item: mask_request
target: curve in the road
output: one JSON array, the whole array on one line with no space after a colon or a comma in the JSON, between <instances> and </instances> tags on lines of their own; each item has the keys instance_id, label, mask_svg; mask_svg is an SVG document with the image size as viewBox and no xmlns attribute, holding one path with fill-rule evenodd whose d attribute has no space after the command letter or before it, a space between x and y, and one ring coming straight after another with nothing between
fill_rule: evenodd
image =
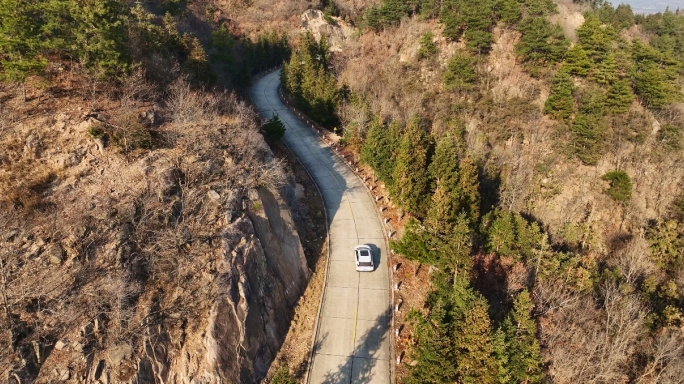
<instances>
[{"instance_id":1,"label":"curve in the road","mask_svg":"<svg viewBox=\"0 0 684 384\"><path fill-rule=\"evenodd\" d=\"M330 252L321 308L316 322L315 339L308 377L308 383L391 383L390 340L389 330L391 318L389 270L384 232L373 202L361 181L352 171L328 146L321 142L315 133L283 104L278 94L280 71L273 71L257 81L251 88L251 96L261 115L265 118L271 118L276 112L287 128L283 140L306 168L320 189L326 209L329 225ZM359 273L355 269L353 249L357 244L368 244L372 247L377 268L372 272Z\"/></svg>"}]
</instances>

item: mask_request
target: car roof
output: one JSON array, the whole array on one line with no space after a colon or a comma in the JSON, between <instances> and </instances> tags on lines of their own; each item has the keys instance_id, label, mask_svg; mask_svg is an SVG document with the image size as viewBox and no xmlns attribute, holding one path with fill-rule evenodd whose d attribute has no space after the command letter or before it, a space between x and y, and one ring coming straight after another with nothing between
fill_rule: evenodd
<instances>
[{"instance_id":1,"label":"car roof","mask_svg":"<svg viewBox=\"0 0 684 384\"><path fill-rule=\"evenodd\" d=\"M372 252L370 247L366 245L360 245L355 247L355 251L360 261L372 261ZM364 250L368 253L365 255L361 254Z\"/></svg>"}]
</instances>

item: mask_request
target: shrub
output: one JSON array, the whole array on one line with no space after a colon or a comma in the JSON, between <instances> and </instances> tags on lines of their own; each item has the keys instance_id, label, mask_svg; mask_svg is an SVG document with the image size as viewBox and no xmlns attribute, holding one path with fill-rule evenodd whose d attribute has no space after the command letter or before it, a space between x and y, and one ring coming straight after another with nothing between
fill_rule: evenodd
<instances>
[{"instance_id":1,"label":"shrub","mask_svg":"<svg viewBox=\"0 0 684 384\"><path fill-rule=\"evenodd\" d=\"M449 61L443 77L443 82L446 88L452 90L456 90L460 89L465 90L472 88L474 84L478 79L476 69L477 59L464 52L457 52Z\"/></svg>"},{"instance_id":2,"label":"shrub","mask_svg":"<svg viewBox=\"0 0 684 384\"><path fill-rule=\"evenodd\" d=\"M626 202L631 198L632 188L631 178L623 171L612 171L603 175L602 179L610 182L610 188L606 190L606 193L618 202Z\"/></svg>"},{"instance_id":3,"label":"shrub","mask_svg":"<svg viewBox=\"0 0 684 384\"><path fill-rule=\"evenodd\" d=\"M274 114L272 118L267 121L261 128L261 132L266 139L271 140L277 140L281 139L284 135L286 130L285 126L279 118L278 114Z\"/></svg>"},{"instance_id":4,"label":"shrub","mask_svg":"<svg viewBox=\"0 0 684 384\"><path fill-rule=\"evenodd\" d=\"M658 138L662 145L669 150L678 150L682 148L681 141L681 131L678 127L669 124L665 124L661 129L658 134Z\"/></svg>"},{"instance_id":5,"label":"shrub","mask_svg":"<svg viewBox=\"0 0 684 384\"><path fill-rule=\"evenodd\" d=\"M291 376L287 367L288 366L281 366L276 372L271 380L271 384L296 384L296 380Z\"/></svg>"},{"instance_id":6,"label":"shrub","mask_svg":"<svg viewBox=\"0 0 684 384\"><path fill-rule=\"evenodd\" d=\"M106 133L104 129L101 124L96 124L89 128L88 132L91 137L95 139L102 138L105 134Z\"/></svg>"},{"instance_id":7,"label":"shrub","mask_svg":"<svg viewBox=\"0 0 684 384\"><path fill-rule=\"evenodd\" d=\"M438 51L434 42L433 43L434 36L432 32L428 31L421 35L420 43L420 47L418 53L418 58L421 59L428 58L434 55Z\"/></svg>"}]
</instances>

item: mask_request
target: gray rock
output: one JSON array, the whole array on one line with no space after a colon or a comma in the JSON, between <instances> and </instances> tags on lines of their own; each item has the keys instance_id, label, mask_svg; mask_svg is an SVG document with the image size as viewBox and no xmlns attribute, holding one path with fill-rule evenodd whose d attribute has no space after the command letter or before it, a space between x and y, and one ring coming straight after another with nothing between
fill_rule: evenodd
<instances>
[{"instance_id":1,"label":"gray rock","mask_svg":"<svg viewBox=\"0 0 684 384\"><path fill-rule=\"evenodd\" d=\"M38 243L33 243L29 248L26 254L26 257L31 258L33 258L39 255L42 249L42 246Z\"/></svg>"},{"instance_id":2,"label":"gray rock","mask_svg":"<svg viewBox=\"0 0 684 384\"><path fill-rule=\"evenodd\" d=\"M156 114L154 110L149 110L144 112L143 112L139 115L138 122L144 126L144 127L149 128L155 125L157 120Z\"/></svg>"},{"instance_id":3,"label":"gray rock","mask_svg":"<svg viewBox=\"0 0 684 384\"><path fill-rule=\"evenodd\" d=\"M54 243L49 245L46 249L44 253L47 259L51 264L58 265L62 263L64 255L64 251L60 245Z\"/></svg>"},{"instance_id":4,"label":"gray rock","mask_svg":"<svg viewBox=\"0 0 684 384\"><path fill-rule=\"evenodd\" d=\"M96 145L97 145L97 149L101 152L106 146L107 142L104 136L100 137L93 139Z\"/></svg>"},{"instance_id":5,"label":"gray rock","mask_svg":"<svg viewBox=\"0 0 684 384\"><path fill-rule=\"evenodd\" d=\"M62 340L58 340L55 344L54 348L59 351L63 350L67 343Z\"/></svg>"},{"instance_id":6,"label":"gray rock","mask_svg":"<svg viewBox=\"0 0 684 384\"><path fill-rule=\"evenodd\" d=\"M216 191L212 190L210 190L207 194L208 197L212 200L217 202L220 200L220 196Z\"/></svg>"},{"instance_id":7,"label":"gray rock","mask_svg":"<svg viewBox=\"0 0 684 384\"><path fill-rule=\"evenodd\" d=\"M4 241L12 241L19 233L19 231L15 229L16 230L11 230L7 232L4 233L2 237Z\"/></svg>"},{"instance_id":8,"label":"gray rock","mask_svg":"<svg viewBox=\"0 0 684 384\"><path fill-rule=\"evenodd\" d=\"M122 344L112 348L108 352L108 358L110 363L114 366L118 366L124 360L130 358L133 352L133 348L127 344Z\"/></svg>"}]
</instances>

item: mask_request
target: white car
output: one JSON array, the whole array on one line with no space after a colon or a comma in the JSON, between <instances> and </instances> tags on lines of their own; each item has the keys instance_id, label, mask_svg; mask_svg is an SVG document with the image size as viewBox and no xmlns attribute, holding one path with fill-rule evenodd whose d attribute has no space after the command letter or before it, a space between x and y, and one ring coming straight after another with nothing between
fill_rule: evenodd
<instances>
[{"instance_id":1,"label":"white car","mask_svg":"<svg viewBox=\"0 0 684 384\"><path fill-rule=\"evenodd\" d=\"M359 245L354 248L356 271L374 271L374 266L371 248L367 245Z\"/></svg>"}]
</instances>

